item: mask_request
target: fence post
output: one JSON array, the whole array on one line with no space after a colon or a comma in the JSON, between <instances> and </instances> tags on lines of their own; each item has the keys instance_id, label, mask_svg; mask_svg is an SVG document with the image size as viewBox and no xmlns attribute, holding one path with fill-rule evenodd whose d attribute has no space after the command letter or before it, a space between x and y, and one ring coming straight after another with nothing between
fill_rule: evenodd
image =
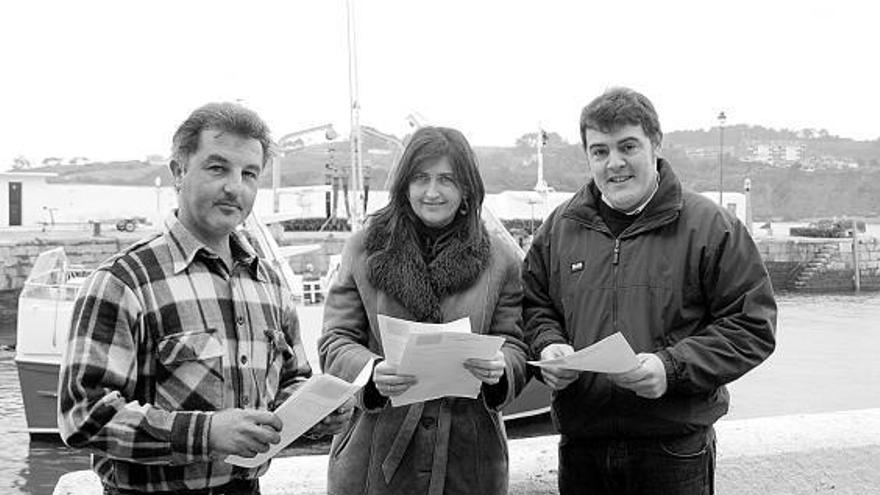
<instances>
[{"instance_id":1,"label":"fence post","mask_svg":"<svg viewBox=\"0 0 880 495\"><path fill-rule=\"evenodd\" d=\"M858 235L858 230L855 218L852 219L853 235L853 252L854 274L854 286L856 294L860 292L860 267Z\"/></svg>"}]
</instances>

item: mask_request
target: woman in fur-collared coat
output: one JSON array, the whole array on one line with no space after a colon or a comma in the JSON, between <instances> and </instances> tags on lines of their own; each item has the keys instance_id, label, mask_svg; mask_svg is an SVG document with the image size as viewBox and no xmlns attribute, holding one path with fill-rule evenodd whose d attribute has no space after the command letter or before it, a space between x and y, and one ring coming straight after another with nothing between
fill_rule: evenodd
<instances>
[{"instance_id":1,"label":"woman in fur-collared coat","mask_svg":"<svg viewBox=\"0 0 880 495\"><path fill-rule=\"evenodd\" d=\"M499 410L517 395L526 383L526 349L522 341L520 310L521 293L520 260L512 247L487 232L479 216L485 191L472 150L460 131L431 127L419 129L411 139L392 178L389 204L370 218L365 230L353 235L345 246L340 272L325 301L324 331L318 345L323 372L351 381L368 362L373 361L373 375L361 393L349 427L334 438L329 458L328 491L331 495L370 494L506 494L508 482L508 454L504 427ZM411 387L414 378L397 374L395 367L385 361L376 318L380 314L420 322L449 322L468 316L474 333L503 336L506 342L492 360L468 360L462 365L482 383L478 398L447 397L394 408L388 400Z\"/></svg>"}]
</instances>

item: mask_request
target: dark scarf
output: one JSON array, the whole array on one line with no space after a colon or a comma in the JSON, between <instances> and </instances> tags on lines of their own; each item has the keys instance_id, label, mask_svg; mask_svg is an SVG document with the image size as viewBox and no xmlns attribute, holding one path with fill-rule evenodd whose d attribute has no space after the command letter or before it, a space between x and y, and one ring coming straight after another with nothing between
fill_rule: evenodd
<instances>
[{"instance_id":1,"label":"dark scarf","mask_svg":"<svg viewBox=\"0 0 880 495\"><path fill-rule=\"evenodd\" d=\"M490 257L490 244L484 227L479 241L471 241L459 224L450 230L416 229L415 235L401 235L393 241L385 238L385 230L378 225L372 224L367 227L365 247L367 252L367 276L371 284L392 296L410 312L419 322L443 322L440 302L443 297L460 292L472 286L488 265Z\"/></svg>"}]
</instances>

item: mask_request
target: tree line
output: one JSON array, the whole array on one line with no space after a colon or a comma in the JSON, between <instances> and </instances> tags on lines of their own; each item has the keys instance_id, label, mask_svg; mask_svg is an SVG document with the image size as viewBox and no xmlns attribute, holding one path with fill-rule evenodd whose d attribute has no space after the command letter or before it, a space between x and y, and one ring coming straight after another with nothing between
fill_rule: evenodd
<instances>
[{"instance_id":1,"label":"tree line","mask_svg":"<svg viewBox=\"0 0 880 495\"><path fill-rule=\"evenodd\" d=\"M724 191L741 191L746 176L752 183L753 214L756 220L765 219L785 220L852 215L867 217L880 217L880 141L855 141L835 136L823 130L809 132L767 129L759 126L738 125L725 128L725 145L735 146L749 139L775 140L800 139L809 141L812 149L859 160L862 166L853 170L820 170L809 172L794 168L775 168L759 163L740 161L736 155L725 155L723 165ZM527 133L516 139L512 146L474 147L488 193L496 193L506 190L531 190L535 185L537 176L536 133ZM313 146L280 158L282 170L282 186L331 184L346 180L350 159L348 142L335 142L327 145ZM686 152L688 148L718 146L718 133L716 129L670 132L664 138L664 155L671 163L685 185L699 191L719 189L719 164L717 159L691 159ZM138 161L126 161L32 168L33 171L48 171L60 174L53 181L62 182L152 186L158 175L162 184L169 185L172 180L167 168ZM589 172L580 143L569 143L556 132L547 132L546 144L543 148L544 177L548 185L559 191L573 191L589 179ZM365 152L363 158L370 188L384 190L393 159L397 156L393 149L378 153ZM261 177L261 186L270 188L272 174L268 169ZM365 150L381 149L386 144L378 142L365 146Z\"/></svg>"}]
</instances>

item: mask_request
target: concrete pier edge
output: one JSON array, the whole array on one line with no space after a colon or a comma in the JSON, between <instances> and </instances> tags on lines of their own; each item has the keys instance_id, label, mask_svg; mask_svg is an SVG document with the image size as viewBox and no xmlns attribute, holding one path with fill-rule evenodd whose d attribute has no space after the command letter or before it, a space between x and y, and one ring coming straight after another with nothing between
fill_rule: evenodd
<instances>
[{"instance_id":1,"label":"concrete pier edge","mask_svg":"<svg viewBox=\"0 0 880 495\"><path fill-rule=\"evenodd\" d=\"M846 494L880 493L880 409L859 410L720 421L716 425L718 440L718 464L716 472L716 491L719 495L772 494L794 495L823 493ZM557 494L556 480L558 435L510 440L510 494ZM327 455L277 458L261 481L262 495L314 495L326 493L326 477ZM90 471L78 471L61 476L52 495L100 495L101 487L96 475Z\"/></svg>"}]
</instances>

